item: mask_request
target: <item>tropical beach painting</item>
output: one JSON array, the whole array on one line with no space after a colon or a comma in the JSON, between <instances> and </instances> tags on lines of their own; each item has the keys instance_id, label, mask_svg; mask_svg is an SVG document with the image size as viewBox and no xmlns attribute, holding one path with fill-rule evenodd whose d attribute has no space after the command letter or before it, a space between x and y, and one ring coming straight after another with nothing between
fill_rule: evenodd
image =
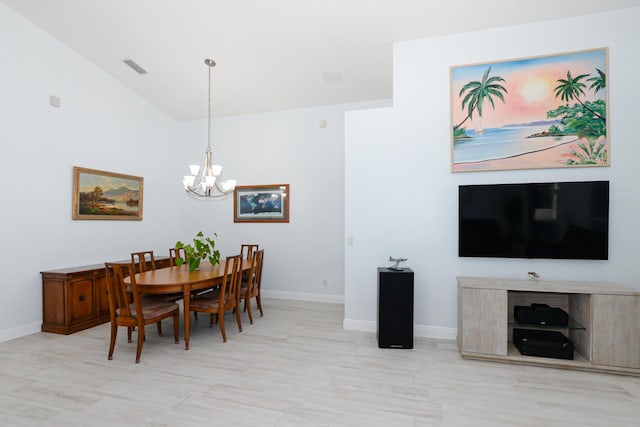
<instances>
[{"instance_id":1,"label":"tropical beach painting","mask_svg":"<svg viewBox=\"0 0 640 427\"><path fill-rule=\"evenodd\" d=\"M545 168L557 168L610 165L610 148L607 129L608 111L607 80L608 48L557 54L539 57L451 67L451 100L452 172Z\"/></svg>"},{"instance_id":2,"label":"tropical beach painting","mask_svg":"<svg viewBox=\"0 0 640 427\"><path fill-rule=\"evenodd\" d=\"M72 216L74 220L142 220L142 214L143 178L134 176L78 167L73 167L73 212Z\"/></svg>"}]
</instances>

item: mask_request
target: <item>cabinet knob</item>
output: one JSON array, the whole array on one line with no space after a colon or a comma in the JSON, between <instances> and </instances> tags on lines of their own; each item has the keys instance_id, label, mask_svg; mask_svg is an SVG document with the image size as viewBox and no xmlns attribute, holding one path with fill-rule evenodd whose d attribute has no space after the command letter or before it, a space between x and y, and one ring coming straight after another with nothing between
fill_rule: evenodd
<instances>
[{"instance_id":1,"label":"cabinet knob","mask_svg":"<svg viewBox=\"0 0 640 427\"><path fill-rule=\"evenodd\" d=\"M84 302L86 300L86 296L84 295L80 295L79 297L79 301Z\"/></svg>"}]
</instances>

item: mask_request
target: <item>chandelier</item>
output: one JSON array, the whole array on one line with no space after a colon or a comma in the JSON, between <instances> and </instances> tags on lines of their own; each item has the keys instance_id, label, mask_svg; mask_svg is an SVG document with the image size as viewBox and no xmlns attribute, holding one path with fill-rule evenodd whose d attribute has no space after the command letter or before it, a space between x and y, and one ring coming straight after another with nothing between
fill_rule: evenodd
<instances>
[{"instance_id":1,"label":"chandelier","mask_svg":"<svg viewBox=\"0 0 640 427\"><path fill-rule=\"evenodd\" d=\"M237 181L233 180L220 181L220 177L222 170L222 166L213 163L211 144L211 69L217 64L211 59L205 59L205 63L209 68L208 105L208 130L207 147L205 151L205 158L204 167L201 172L199 165L189 165L191 175L184 176L183 183L186 191L193 196L212 199L226 196L234 191Z\"/></svg>"}]
</instances>

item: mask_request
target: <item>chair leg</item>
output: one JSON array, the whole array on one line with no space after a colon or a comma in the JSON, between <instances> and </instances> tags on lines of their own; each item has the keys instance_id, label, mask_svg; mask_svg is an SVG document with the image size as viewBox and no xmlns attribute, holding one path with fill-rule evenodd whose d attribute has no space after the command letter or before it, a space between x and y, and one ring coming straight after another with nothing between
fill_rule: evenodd
<instances>
[{"instance_id":1,"label":"chair leg","mask_svg":"<svg viewBox=\"0 0 640 427\"><path fill-rule=\"evenodd\" d=\"M245 307L248 314L249 320L250 320L250 324L253 324L252 313L251 309L250 298L246 298L245 301Z\"/></svg>"},{"instance_id":2,"label":"chair leg","mask_svg":"<svg viewBox=\"0 0 640 427\"><path fill-rule=\"evenodd\" d=\"M132 327L127 327L127 335L128 343L132 343L132 332L134 328Z\"/></svg>"},{"instance_id":3,"label":"chair leg","mask_svg":"<svg viewBox=\"0 0 640 427\"><path fill-rule=\"evenodd\" d=\"M136 358L136 362L134 363L139 363L143 344L145 339L145 330L144 325L138 327L138 338L137 343Z\"/></svg>"},{"instance_id":4,"label":"chair leg","mask_svg":"<svg viewBox=\"0 0 640 427\"><path fill-rule=\"evenodd\" d=\"M216 316L215 313L210 313L210 322L209 327L211 328L213 326L214 322L214 317ZM217 319L216 317L216 321L217 323Z\"/></svg>"},{"instance_id":5,"label":"chair leg","mask_svg":"<svg viewBox=\"0 0 640 427\"><path fill-rule=\"evenodd\" d=\"M219 325L223 340L224 343L225 341L225 344L227 340L226 335L224 321L224 313L221 313L218 317L219 321Z\"/></svg>"},{"instance_id":6,"label":"chair leg","mask_svg":"<svg viewBox=\"0 0 640 427\"><path fill-rule=\"evenodd\" d=\"M108 360L112 360L113 354L115 347L116 340L117 334L117 330L118 326L113 322L112 321L111 326L110 343L108 356Z\"/></svg>"},{"instance_id":7,"label":"chair leg","mask_svg":"<svg viewBox=\"0 0 640 427\"><path fill-rule=\"evenodd\" d=\"M179 313L177 310L176 313L173 318L173 330L174 334L175 344L179 344Z\"/></svg>"},{"instance_id":8,"label":"chair leg","mask_svg":"<svg viewBox=\"0 0 640 427\"><path fill-rule=\"evenodd\" d=\"M240 311L239 311L236 306L233 311L234 311L237 323L239 330L239 332L242 332L242 327L240 315Z\"/></svg>"},{"instance_id":9,"label":"chair leg","mask_svg":"<svg viewBox=\"0 0 640 427\"><path fill-rule=\"evenodd\" d=\"M260 312L260 316L263 317L263 313L261 301L261 297L259 293L256 297L257 304Z\"/></svg>"},{"instance_id":10,"label":"chair leg","mask_svg":"<svg viewBox=\"0 0 640 427\"><path fill-rule=\"evenodd\" d=\"M157 324L158 335L162 337L163 336L162 331L162 326L161 321L158 321Z\"/></svg>"}]
</instances>

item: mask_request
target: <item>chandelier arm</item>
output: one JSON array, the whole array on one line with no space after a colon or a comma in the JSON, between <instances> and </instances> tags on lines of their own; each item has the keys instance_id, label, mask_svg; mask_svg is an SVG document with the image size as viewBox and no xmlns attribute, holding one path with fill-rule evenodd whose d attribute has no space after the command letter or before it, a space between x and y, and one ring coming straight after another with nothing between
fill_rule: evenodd
<instances>
[{"instance_id":1,"label":"chandelier arm","mask_svg":"<svg viewBox=\"0 0 640 427\"><path fill-rule=\"evenodd\" d=\"M227 195L235 191L233 190L235 189L226 190L226 191L222 188L220 187L218 178L215 182L214 184L217 190L224 195Z\"/></svg>"},{"instance_id":2,"label":"chandelier arm","mask_svg":"<svg viewBox=\"0 0 640 427\"><path fill-rule=\"evenodd\" d=\"M203 193L199 191L199 187L195 189L191 187L187 187L186 190L189 194L205 199L218 198L226 197L230 193L216 193L212 191L207 193Z\"/></svg>"}]
</instances>

